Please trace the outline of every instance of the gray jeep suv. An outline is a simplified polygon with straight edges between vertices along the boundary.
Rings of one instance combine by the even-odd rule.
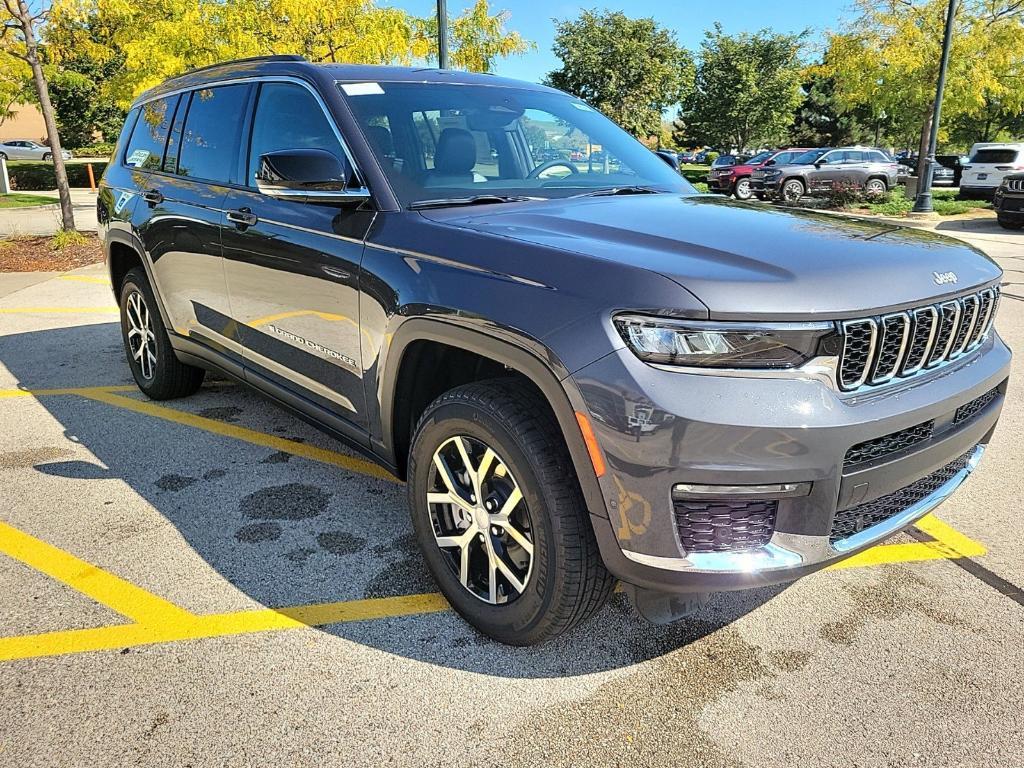
[[[246,383],[369,456],[407,484],[412,527],[439,588],[457,611],[487,635],[515,645],[541,642],[575,626],[600,608],[620,580],[643,615],[663,622],[697,609],[709,593],[788,581],[867,548],[913,522],[947,498],[976,466],[1000,415],[1011,355],[993,328],[1001,271],[969,245],[930,234],[798,210],[771,210],[697,193],[669,165],[582,100],[543,86],[453,71],[313,64],[288,55],[220,65],[173,78],[135,101],[100,186],[98,212],[128,366],[144,394],[162,400],[195,393],[208,369]],[[549,148],[601,145],[601,162],[551,156]]]
[[[789,164],[773,166],[765,169],[763,176],[764,188],[770,196],[776,196],[788,202],[795,202],[808,193],[842,189],[863,191],[870,195],[880,195],[895,187],[898,181],[899,165],[880,150],[867,147],[846,147],[842,148],[810,150],[792,160]]]

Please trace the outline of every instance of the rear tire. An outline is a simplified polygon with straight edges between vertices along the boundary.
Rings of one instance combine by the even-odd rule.
[[[8,161],[8,157],[6,153],[0,152],[0,160]]]
[[[42,161],[51,161],[53,156],[52,153],[44,153],[42,157]]]
[[[884,180],[876,178],[867,179],[865,186],[865,194],[869,197],[879,197],[885,195],[888,190],[887,184]]]
[[[430,403],[417,425],[410,450],[408,480],[409,503],[417,540],[438,587],[455,610],[482,633],[505,644],[526,646],[550,640],[582,622],[603,606],[615,585],[601,558],[565,441],[551,413],[530,386],[512,379],[497,379],[459,386]]]
[[[143,268],[135,267],[126,274],[120,290],[120,311],[122,335],[127,360],[138,387],[153,400],[166,400],[192,395],[201,385],[206,372],[202,369],[182,363],[176,356],[159,312],[153,291]]]
[[[1024,229],[1024,222],[1020,221],[1014,221],[1005,216],[997,216],[997,221],[1000,227],[1009,230],[1019,230]]]

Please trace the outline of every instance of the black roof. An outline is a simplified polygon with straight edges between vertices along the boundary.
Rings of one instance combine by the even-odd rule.
[[[479,73],[423,67],[401,67],[397,66],[325,63],[311,63],[300,55],[287,54],[234,60],[191,70],[171,78],[141,94],[135,101],[136,103],[150,99],[162,93],[230,79],[271,75],[325,75],[336,81],[363,82],[414,82],[468,84],[511,87],[540,90],[552,90],[545,86],[484,73]]]

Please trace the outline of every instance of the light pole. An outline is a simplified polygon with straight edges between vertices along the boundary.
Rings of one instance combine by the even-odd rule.
[[[438,42],[438,64],[440,69],[449,69],[448,48],[448,36],[447,17],[446,0],[437,0]]]
[[[935,161],[937,139],[946,74],[951,44],[957,0],[950,0],[945,23],[944,38],[935,100],[924,172],[924,176],[920,181],[913,210],[916,213],[929,213],[933,211],[931,190]]]

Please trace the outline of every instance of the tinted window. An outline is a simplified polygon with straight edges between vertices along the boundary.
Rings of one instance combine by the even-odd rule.
[[[811,164],[815,162],[825,154],[827,150],[809,150],[792,159],[790,162],[797,164]]]
[[[1017,157],[1017,150],[1011,149],[979,149],[971,158],[969,162],[974,163],[991,164],[1014,163]]]
[[[878,163],[879,162],[893,162],[881,152],[873,151],[874,152],[867,153],[869,161]]]
[[[160,168],[165,145],[178,96],[159,99],[149,102],[143,106],[125,153],[125,163],[133,167],[156,170]]]
[[[254,186],[254,179],[260,155],[281,150],[305,148],[317,148],[333,152],[340,159],[344,157],[344,153],[328,119],[319,103],[308,90],[303,87],[288,83],[267,83],[261,87],[256,109],[248,165],[249,184]]]
[[[181,137],[185,115],[188,103],[187,95],[179,99],[167,142],[162,165],[162,170],[171,173],[175,172],[177,165],[178,153],[180,149]]]
[[[243,121],[238,118],[244,114],[248,90],[247,84],[197,90],[192,93],[183,130],[177,171],[179,175],[208,180],[224,182],[232,181],[237,161],[240,134]]]
[[[862,162],[864,158],[864,153],[860,151],[843,151],[843,162],[852,163]]]

